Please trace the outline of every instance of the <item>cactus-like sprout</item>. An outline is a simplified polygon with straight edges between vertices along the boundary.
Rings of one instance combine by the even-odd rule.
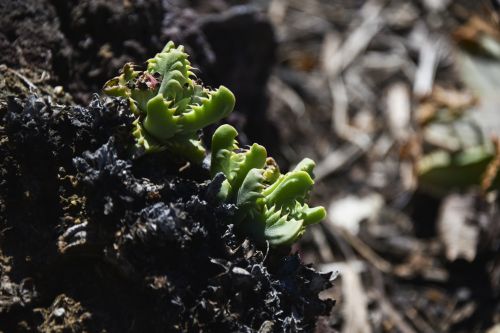
[[[137,145],[144,148],[148,152],[167,149],[176,154],[195,162],[199,162],[205,157],[205,150],[200,141],[198,135],[199,130],[224,118],[233,110],[235,102],[234,95],[226,87],[222,86],[214,90],[204,87],[197,81],[183,46],[175,47],[174,42],[169,42],[162,51],[153,58],[148,60],[147,70],[143,71],[135,70],[133,64],[128,63],[124,66],[120,75],[108,81],[104,87],[104,92],[110,96],[123,97],[128,100],[131,110],[137,117],[134,123],[135,129],[133,133],[137,141]]]
[[[215,132],[212,139],[211,173],[212,177],[219,173],[223,173],[226,178],[222,184],[218,195],[220,200],[236,203],[241,213],[239,225],[246,231],[263,240],[268,240],[271,246],[287,245],[293,243],[304,233],[307,226],[321,221],[327,214],[322,206],[310,208],[305,202],[314,183],[313,178],[314,161],[307,158],[301,161],[295,169],[285,174],[281,174],[278,167],[272,158],[267,157],[266,149],[262,146],[255,144],[245,149],[239,148],[236,140],[237,132],[231,125],[222,125]]]
[[[104,87],[104,92],[108,95],[127,99],[131,110],[136,115],[134,134],[138,146],[149,152],[167,149],[175,154],[197,163],[201,162],[205,156],[205,151],[198,136],[199,130],[224,118],[233,110],[235,102],[234,95],[224,86],[212,90],[202,86],[196,79],[186,53],[182,46],[176,47],[170,41],[162,51],[149,61],[145,71],[136,70],[133,64],[125,64],[120,75],[108,81]],[[236,139],[238,132],[229,125],[222,125],[215,132],[212,139],[211,176],[222,173],[225,178],[218,193],[218,200],[235,203],[240,210],[236,222],[239,228],[261,241],[267,240],[272,246],[286,245],[294,242],[302,235],[308,225],[320,222],[327,215],[323,207],[309,207],[306,202],[310,191],[314,183],[313,169],[315,165],[311,159],[304,159],[294,170],[282,175],[276,162],[268,156],[265,148],[258,143],[246,148],[239,148]]]

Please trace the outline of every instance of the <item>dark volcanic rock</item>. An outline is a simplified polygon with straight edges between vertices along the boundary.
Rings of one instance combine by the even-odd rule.
[[[103,103],[97,96],[88,107],[53,105],[43,99],[32,96],[25,100],[10,99],[0,126],[0,206],[1,210],[0,233],[0,330],[8,332],[24,330],[56,331],[159,332],[171,331],[206,332],[253,332],[266,328],[270,332],[311,331],[318,315],[328,314],[333,302],[319,300],[318,293],[331,285],[330,274],[319,274],[301,263],[297,255],[284,256],[277,252],[259,248],[251,241],[235,234],[230,223],[237,207],[216,203],[213,198],[220,182],[210,182],[204,169],[196,167],[181,177],[175,159],[166,153],[137,157],[130,133],[131,119],[124,103],[118,99]]]

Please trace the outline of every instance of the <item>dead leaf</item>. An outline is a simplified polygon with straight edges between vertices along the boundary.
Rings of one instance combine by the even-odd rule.
[[[359,229],[359,224],[364,220],[369,220],[374,218],[378,215],[384,204],[384,200],[380,194],[372,193],[372,194],[362,197],[351,195],[338,200],[334,200],[329,207],[329,216],[332,223],[345,229],[354,235],[358,233]]]
[[[461,195],[457,194],[451,194],[446,197],[442,205],[438,224],[439,236],[444,244],[446,249],[446,256],[448,260],[453,261],[459,258],[462,258],[470,262],[473,261],[476,255],[479,233],[479,227],[470,223],[472,217],[474,213],[474,197],[470,194]]]

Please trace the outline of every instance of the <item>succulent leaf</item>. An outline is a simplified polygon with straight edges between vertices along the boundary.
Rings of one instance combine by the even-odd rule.
[[[278,222],[270,226],[266,227],[264,233],[266,240],[268,240],[271,246],[288,245],[292,243],[300,237],[304,232],[302,220],[294,220],[296,219],[287,220],[284,218],[280,218]]]
[[[215,91],[209,94],[208,98],[202,98],[202,105],[194,105],[179,117],[179,124],[184,131],[196,131],[213,123],[225,117],[233,110],[235,103],[235,97],[226,87],[222,86]]]
[[[308,158],[303,158],[305,159],[301,160],[294,169],[294,171],[304,171],[308,173],[313,180],[315,178],[313,172],[314,169],[316,164],[315,163],[312,159]]]
[[[176,122],[179,116],[174,116],[175,110],[169,108],[170,103],[165,100],[159,93],[157,96],[149,100],[147,104],[147,114],[143,123],[144,129],[154,137],[159,139],[161,141],[172,138],[179,130]]]
[[[264,187],[263,182],[262,170],[256,168],[252,168],[247,174],[238,191],[236,203],[239,207],[248,207],[253,205],[255,206],[257,202],[257,199],[261,198],[262,196],[261,192]]]
[[[323,220],[326,216],[326,210],[321,206],[309,208],[307,205],[303,205],[306,207],[303,207],[301,213],[301,217],[304,221],[305,226],[318,223]]]
[[[263,169],[266,161],[267,153],[266,149],[262,146],[257,144],[253,144],[249,150],[243,154],[239,155],[243,157],[237,166],[232,180],[230,180],[231,185],[235,188],[239,188],[243,182],[244,179],[249,172],[251,170],[255,168],[258,169]]]
[[[266,191],[265,196],[266,203],[280,207],[287,206],[293,203],[297,200],[303,203],[314,182],[307,172],[303,171],[293,171],[288,173],[281,178],[276,186],[273,186],[271,191]]]
[[[265,216],[266,225],[270,225],[269,226],[273,225],[278,222],[278,220],[282,217],[282,213],[281,209],[277,210],[275,206],[273,206],[269,208],[265,208],[264,218]]]
[[[206,155],[206,151],[201,142],[197,138],[185,139],[186,138],[178,139],[173,139],[168,141],[165,145],[166,149],[167,149],[174,154],[183,156],[189,160],[197,163],[201,163]]]
[[[212,151],[210,172],[213,178],[217,173],[222,172],[227,176],[230,172],[230,159],[233,153],[232,151],[238,149],[237,143],[235,139],[238,134],[236,130],[231,125],[224,124],[217,128],[217,129],[213,135],[212,140],[211,147]]]

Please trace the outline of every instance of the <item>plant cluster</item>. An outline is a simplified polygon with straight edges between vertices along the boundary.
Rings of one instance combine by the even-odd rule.
[[[234,95],[226,88],[222,86],[215,90],[208,89],[196,80],[186,54],[182,46],[176,47],[170,41],[163,50],[153,58],[149,60],[146,71],[137,71],[132,64],[126,64],[120,76],[113,78],[104,85],[104,92],[112,96],[124,97],[129,101],[130,108],[137,118],[134,122],[134,135],[138,145],[149,151],[169,150],[173,153],[198,163],[205,157],[205,150],[196,133],[204,127],[216,122],[229,114],[233,110],[235,102]],[[282,175],[274,160],[268,156],[265,148],[257,143],[248,148],[239,149],[236,140],[237,132],[231,125],[222,125],[215,132],[212,139],[211,176],[216,177],[220,172],[224,177],[218,196],[220,202],[235,203],[240,210],[235,223],[244,233],[249,234],[259,241],[268,240],[271,246],[288,245],[295,241],[304,233],[307,226],[319,222],[325,217],[326,213],[323,207],[309,207],[305,202],[314,183],[313,176],[314,161],[305,159],[292,171]]]
[[[166,149],[195,162],[201,162],[205,156],[205,150],[200,141],[198,135],[199,130],[224,118],[233,110],[235,102],[234,94],[223,85],[214,90],[204,87],[197,81],[183,46],[175,47],[174,42],[169,42],[162,51],[153,58],[148,60],[147,70],[138,72],[131,63],[125,64],[120,75],[105,83],[104,92],[109,95],[126,98],[129,102],[130,108],[137,118],[134,123],[135,129],[133,133],[137,140],[138,146],[142,146],[147,151],[158,151]]]
[[[212,140],[211,174],[214,178],[217,173],[222,173],[225,177],[218,195],[219,199],[224,201],[235,202],[240,212],[239,217],[243,229],[258,238],[265,238],[273,246],[293,243],[303,234],[307,226],[321,221],[326,215],[325,209],[321,207],[309,207],[305,202],[314,183],[313,169],[316,164],[311,159],[305,158],[291,171],[283,175],[272,157],[267,157],[266,149],[262,146],[255,143],[249,148],[239,148],[236,140],[237,132],[231,125],[222,125],[215,131]]]

